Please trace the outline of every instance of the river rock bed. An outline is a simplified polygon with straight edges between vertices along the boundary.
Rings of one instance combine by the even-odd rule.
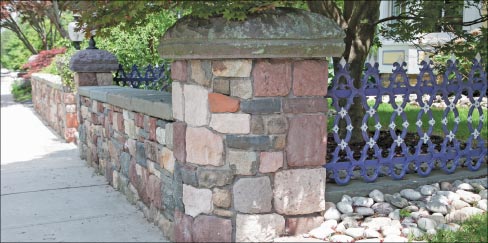
[[[305,234],[297,236],[276,238],[274,242],[407,242],[421,237],[425,234],[436,234],[438,230],[448,230],[457,231],[463,221],[476,214],[487,213],[487,199],[488,177],[483,178],[458,180],[451,183],[446,181],[427,185],[422,185],[415,189],[404,189],[397,193],[391,194],[385,194],[378,190],[374,190],[369,193],[369,197],[351,197],[344,194],[341,201],[335,204],[331,202],[326,202],[326,209],[324,215],[324,222],[318,227]]]

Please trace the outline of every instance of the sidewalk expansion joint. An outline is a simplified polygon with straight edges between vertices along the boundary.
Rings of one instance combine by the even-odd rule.
[[[1,194],[0,196],[6,196],[20,194],[33,193],[37,192],[52,191],[61,190],[72,189],[81,188],[94,187],[110,185],[107,183],[105,183],[103,184],[87,185],[83,186],[79,186],[63,187],[59,188],[43,189],[31,191],[17,192]]]

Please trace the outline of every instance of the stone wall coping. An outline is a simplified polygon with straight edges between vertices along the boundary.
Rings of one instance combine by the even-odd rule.
[[[171,93],[160,91],[135,89],[133,88],[114,86],[84,86],[78,88],[78,93],[80,96],[84,96],[94,100],[114,105],[127,110],[141,113],[166,120],[174,120],[172,109],[172,97]]]
[[[208,19],[200,19],[189,16],[184,17],[179,20],[161,37],[158,49],[161,57],[175,60],[188,59],[211,59],[256,58],[319,58],[341,56],[345,47],[344,41],[345,33],[334,21],[322,15],[299,9],[285,8],[277,8],[256,14],[249,15],[245,21],[229,21],[221,17],[212,17]]]
[[[51,87],[60,90],[62,90],[62,83],[61,78],[59,75],[55,75],[46,73],[33,73],[31,77],[32,77],[32,81],[45,83],[46,84]]]

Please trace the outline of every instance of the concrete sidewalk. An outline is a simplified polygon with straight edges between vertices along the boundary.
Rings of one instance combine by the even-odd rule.
[[[31,107],[13,102],[10,92],[11,78],[2,76],[1,84],[1,242],[40,241],[110,242],[156,242],[167,241],[158,228],[147,222],[142,213],[127,201],[124,196],[108,185],[104,177],[96,175],[93,169],[86,166],[85,162],[79,158],[76,145],[66,143],[44,124],[35,114]]]

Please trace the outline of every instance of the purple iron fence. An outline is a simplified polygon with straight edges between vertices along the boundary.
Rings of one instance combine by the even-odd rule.
[[[362,87],[356,88],[349,73],[349,65],[343,60],[337,65],[339,69],[332,81],[332,87],[327,94],[332,100],[332,105],[336,112],[332,129],[333,141],[329,141],[337,146],[329,152],[326,167],[330,177],[338,184],[346,184],[354,177],[361,177],[367,182],[373,182],[381,175],[390,176],[394,179],[401,179],[408,173],[417,173],[421,176],[427,176],[435,168],[439,168],[448,173],[453,173],[458,166],[465,165],[470,171],[478,170],[487,159],[486,138],[480,136],[485,120],[481,103],[487,92],[487,75],[481,64],[479,54],[473,63],[468,79],[464,80],[456,65],[456,60],[448,60],[446,70],[439,83],[432,68],[433,62],[428,59],[421,62],[420,72],[415,83],[411,84],[407,74],[405,62],[393,64],[394,69],[387,85],[381,81],[377,63],[367,63],[362,82]],[[349,111],[355,97],[361,99],[365,112],[360,129],[362,133],[362,142],[350,145],[353,128]],[[416,131],[413,135],[415,143],[406,145],[406,136],[412,136],[406,129],[413,124],[408,121],[405,110],[409,101],[416,101],[420,108],[415,121]],[[468,96],[470,105],[467,116],[461,117],[456,106],[463,92]],[[379,107],[382,103],[391,105],[393,112],[389,115],[389,125],[381,124]],[[461,118],[466,120],[470,135],[466,141],[460,141],[456,136]],[[433,102],[439,94],[445,106],[440,120],[433,115]],[[386,139],[392,142],[388,149],[383,149],[378,146],[378,141]],[[435,126],[442,126],[442,136],[432,134]],[[478,118],[477,124],[473,123],[475,112]],[[368,104],[368,97],[374,100],[374,104]],[[388,97],[388,101],[383,102],[384,96]],[[402,99],[396,100],[396,95]],[[475,98],[475,93],[480,96]],[[397,125],[399,120],[401,126]]]

